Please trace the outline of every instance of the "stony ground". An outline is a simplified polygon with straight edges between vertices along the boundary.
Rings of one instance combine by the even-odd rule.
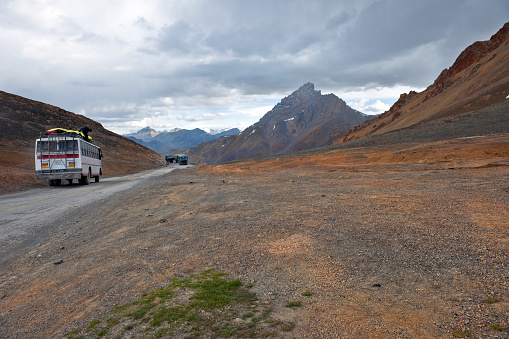
[[[131,190],[100,204],[94,204],[66,219],[56,221],[55,233],[40,236],[40,242],[24,251],[0,270],[0,338],[42,338],[59,337],[78,327],[84,328],[93,319],[107,315],[111,307],[137,300],[143,291],[167,285],[172,277],[182,277],[212,268],[249,283],[262,301],[271,304],[275,318],[296,323],[293,331],[278,333],[281,338],[415,338],[442,337],[507,338],[509,334],[509,163],[507,135],[500,139],[472,140],[415,147],[353,150],[341,150],[322,155],[220,166],[200,166],[194,169],[177,170],[139,190]],[[291,301],[301,301],[302,307],[285,307]],[[62,258],[62,265],[53,263]]]

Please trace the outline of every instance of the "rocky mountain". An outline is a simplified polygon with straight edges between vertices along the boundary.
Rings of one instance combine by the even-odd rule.
[[[108,176],[133,173],[143,170],[160,166],[164,164],[164,160],[159,154],[124,137],[116,134],[104,128],[101,124],[83,116],[75,114],[54,106],[15,95],[0,91],[0,176],[2,180],[14,180],[12,173],[26,173],[26,180],[35,182],[34,157],[34,149],[35,139],[47,130],[56,127],[76,130],[86,126],[92,128],[91,135],[94,143],[101,147],[103,155],[103,173]]]
[[[148,126],[144,128],[135,133],[126,134],[123,136],[130,138],[135,138],[139,140],[142,139],[140,140],[148,141],[153,138],[160,134],[161,133],[157,131]]]
[[[213,140],[221,137],[240,133],[239,129],[235,128],[215,133],[210,133],[198,128],[192,130],[178,129],[166,132],[158,132],[148,127],[146,127],[136,133],[125,135],[127,137],[163,155],[171,153],[173,150],[191,148],[203,142]]]
[[[216,135],[221,134],[222,136],[224,135],[228,135],[240,133],[240,130],[236,129],[236,128],[232,130],[238,130],[238,132],[237,133],[225,134],[223,133],[229,131],[233,129],[228,128],[224,128],[222,129],[211,129],[208,133],[212,135]]]
[[[263,156],[288,153],[323,146],[328,144],[344,135],[347,131],[371,118],[347,106],[345,102],[333,94],[322,95],[320,90],[315,90],[313,83],[307,83],[291,94],[280,101],[272,110],[267,113],[256,123],[239,134],[220,138],[209,142],[202,143],[187,152],[194,163],[220,163],[233,160],[252,158]]]
[[[388,111],[373,119],[349,131],[346,136],[337,142],[347,141],[368,136],[373,136],[407,128],[446,117],[477,110],[504,102],[508,99],[509,89],[509,23],[507,23],[489,40],[476,42],[466,48],[457,58],[451,67],[442,71],[433,84],[420,93],[413,91],[401,95],[399,99]]]

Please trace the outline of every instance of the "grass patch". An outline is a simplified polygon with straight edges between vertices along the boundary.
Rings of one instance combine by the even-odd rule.
[[[469,333],[459,330],[454,330],[452,334],[454,338],[464,338],[471,337],[473,336]]]
[[[313,296],[313,293],[309,291],[306,291],[302,293],[302,296]]]
[[[509,332],[509,328],[506,328],[501,326],[497,324],[493,324],[492,323],[491,328],[494,330],[502,332]]]
[[[302,305],[303,304],[299,301],[291,301],[293,302],[289,302],[286,306],[287,307],[301,307]]]
[[[96,337],[100,338],[104,336],[108,333],[108,327],[107,329],[106,327],[101,329],[96,332]]]
[[[244,319],[252,318],[254,315],[254,313],[253,312],[249,312],[243,315],[242,316],[241,318]]]
[[[290,323],[286,323],[282,325],[281,330],[287,332],[289,332],[293,330],[295,326],[295,324],[291,322]]]
[[[134,324],[131,324],[124,327],[125,332],[126,331],[129,331],[133,329],[135,326]]]
[[[109,316],[99,320],[93,320],[85,330],[77,329],[66,334],[68,338],[77,338],[76,335],[93,331],[96,338],[114,338],[127,336],[157,338],[172,336],[193,338],[212,337],[219,337],[223,338],[240,337],[244,338],[253,337],[277,337],[278,333],[290,331],[295,327],[293,323],[276,321],[271,318],[272,308],[259,303],[255,293],[248,291],[252,284],[244,286],[239,279],[229,279],[227,274],[211,270],[207,270],[199,274],[180,279],[174,278],[169,285],[150,292],[143,292],[140,299],[131,303],[114,307],[110,312]],[[300,302],[293,302],[291,307],[301,306]]]
[[[81,339],[84,337],[82,336],[77,336],[81,331],[81,329],[79,328],[76,329],[66,334],[66,338],[69,339]]]
[[[89,332],[95,329],[95,328],[100,322],[100,320],[96,319],[95,319],[91,321],[85,331],[85,332]]]
[[[489,304],[491,304],[499,302],[499,300],[493,297],[489,297],[491,298],[487,298],[486,301]]]

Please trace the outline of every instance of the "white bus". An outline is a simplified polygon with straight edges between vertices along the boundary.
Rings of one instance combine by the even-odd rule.
[[[79,184],[88,185],[93,177],[98,183],[102,172],[102,164],[101,160],[102,156],[100,148],[90,142],[84,140],[84,137],[77,133],[66,133],[58,133],[48,134],[41,136],[36,140],[35,151],[35,163],[36,175],[38,180],[48,180],[49,186],[56,186],[61,184],[62,180],[66,180],[71,184],[74,179],[78,179]]]

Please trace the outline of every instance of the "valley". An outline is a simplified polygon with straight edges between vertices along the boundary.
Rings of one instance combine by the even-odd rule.
[[[146,127],[130,136],[134,141],[105,129],[100,123],[57,107],[0,91],[0,338],[276,337],[281,338],[508,338],[509,332],[509,22],[489,39],[473,43],[422,92],[403,93],[390,109],[374,118],[353,109],[333,93],[324,95],[309,82],[281,100],[257,122],[241,132],[233,129],[212,135],[200,129],[159,132]],[[51,186],[34,178],[34,139],[52,127],[79,129],[86,126],[93,129],[94,143],[102,148],[104,179],[90,185]],[[234,303],[219,307],[191,308],[202,295],[192,288],[216,284],[219,276],[226,285],[240,288]],[[161,153],[177,148],[188,156],[191,167],[165,163]],[[223,295],[217,285],[209,296]]]

